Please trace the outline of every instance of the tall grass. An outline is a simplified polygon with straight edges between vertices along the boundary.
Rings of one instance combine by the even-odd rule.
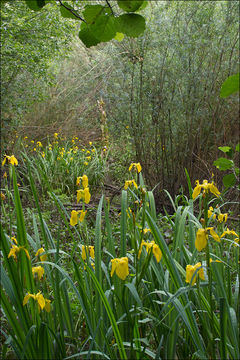
[[[69,216],[61,201],[54,192],[49,181],[44,183],[64,223],[53,239],[51,230],[43,219],[36,189],[31,162],[25,156],[28,172],[28,177],[38,214],[33,216],[33,233],[27,233],[17,182],[18,172],[10,165],[16,223],[17,245],[23,247],[16,255],[16,259],[8,254],[14,243],[10,233],[1,226],[2,275],[1,280],[1,303],[5,327],[2,333],[6,340],[3,346],[2,359],[8,359],[12,350],[16,359],[103,359],[144,359],[148,358],[155,359],[209,359],[220,358],[239,359],[239,244],[232,234],[226,233],[218,244],[209,234],[207,250],[197,251],[195,247],[195,232],[202,227],[204,212],[198,204],[201,199],[208,208],[210,200],[220,205],[222,199],[212,197],[207,200],[201,195],[195,200],[186,200],[186,206],[180,206],[172,199],[175,209],[175,215],[166,214],[172,238],[172,244],[166,243],[156,212],[153,193],[147,190],[140,172],[138,189],[131,187],[122,191],[120,220],[111,224],[110,208],[104,196],[101,197],[96,214],[95,237],[91,244],[88,234],[90,230],[86,221],[80,225],[78,230],[69,225]],[[111,275],[111,260],[124,257],[128,259],[129,273],[123,281],[117,272]],[[37,294],[40,290],[44,298],[51,300],[51,311],[39,310],[37,301],[31,298],[26,305],[22,305],[26,294]],[[186,265],[193,265],[200,262],[204,273],[204,280],[200,280],[198,275],[199,267],[194,273],[190,283],[186,282]],[[212,225],[220,237],[229,225],[215,221],[211,218],[205,218],[205,227]],[[61,242],[61,232],[64,228],[67,232],[73,248],[71,253],[67,252]],[[94,245],[95,257],[83,260],[82,252],[85,245]],[[43,266],[45,275],[39,280],[32,272],[32,266]],[[35,255],[40,246],[44,249],[42,255],[47,255],[44,259]],[[154,241],[155,247],[141,246],[142,242],[149,243]],[[157,259],[156,252],[162,254],[161,260]],[[215,207],[215,213],[219,212],[219,208]],[[196,274],[197,282],[192,280]],[[26,254],[28,250],[30,260]]]

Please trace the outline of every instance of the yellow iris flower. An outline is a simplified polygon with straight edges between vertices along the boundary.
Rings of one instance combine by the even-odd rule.
[[[78,203],[81,199],[86,203],[84,204],[88,204],[90,201],[91,195],[89,191],[89,189],[87,186],[86,188],[78,190],[77,191],[77,201]]]
[[[30,261],[30,257],[27,249],[23,246],[12,245],[12,246],[8,255],[8,257],[9,259],[12,255],[16,261],[17,259],[17,255],[15,254],[18,254],[21,250],[25,251],[26,255]]]
[[[16,166],[18,165],[18,161],[14,155],[8,156],[9,155],[5,155],[3,162],[2,160],[2,165],[3,167],[8,159],[8,163],[13,164],[11,165],[16,165]]]
[[[202,228],[200,228],[197,230],[195,242],[195,246],[198,251],[202,251],[207,245],[208,237],[208,232],[209,230],[210,234],[215,241],[220,242],[221,242],[221,239],[217,233],[215,232],[213,227],[207,227],[206,229]]]
[[[40,250],[39,248],[35,255],[36,256],[40,256],[40,261],[46,261],[47,259],[47,254],[45,254],[41,256],[41,254],[45,252],[44,248],[40,248]]]
[[[48,313],[50,310],[50,303],[51,301],[47,299],[45,299],[41,293],[41,291],[40,291],[36,294],[30,294],[28,293],[24,298],[23,302],[23,306],[26,305],[30,298],[32,298],[36,301],[37,301],[39,309],[43,310],[45,307],[45,309]]]
[[[137,190],[138,188],[138,187],[135,181],[136,180],[126,180],[125,182],[124,189],[127,190],[129,186],[134,185]]]
[[[33,277],[36,273],[38,276],[38,278],[40,281],[43,276],[44,272],[44,268],[41,266],[35,266],[37,267],[32,267],[32,269]]]
[[[235,231],[231,230],[230,231],[228,227],[227,230],[222,233],[221,238],[225,236],[226,235],[232,235],[237,237],[238,238],[239,237],[237,233]]]
[[[119,258],[111,259],[112,268],[111,271],[111,278],[113,275],[115,271],[116,273],[116,274],[120,279],[125,280],[126,278],[129,274],[128,262],[128,258],[126,257],[121,257],[123,258]]]
[[[82,259],[85,260],[87,259],[87,255],[94,259],[95,258],[94,247],[95,246],[82,246]]]
[[[160,261],[162,257],[162,253],[159,247],[155,242],[155,241],[148,242],[144,241],[142,241],[140,247],[138,255],[138,257],[139,259],[142,251],[143,246],[145,246],[147,253],[152,250],[153,254],[155,257],[157,262],[161,262]]]
[[[203,182],[200,186],[199,180],[196,180],[196,185],[193,191],[193,192],[192,196],[193,200],[199,195],[202,189],[203,189],[203,193],[208,193],[208,191],[209,191],[215,195],[217,198],[220,194],[220,193],[216,186],[215,186],[213,182],[209,184],[207,180],[203,180]]]
[[[208,217],[209,219],[212,215],[212,219],[215,220],[216,218],[216,214],[213,214],[214,210],[213,207],[209,207],[208,212]]]
[[[196,283],[197,275],[201,278],[199,279],[205,280],[203,268],[201,268],[199,267],[201,267],[201,262],[196,263],[198,264],[192,265],[187,265],[186,268],[186,282],[188,283],[192,283],[193,286]],[[199,268],[201,269],[198,270],[197,272],[194,276],[193,278],[193,276],[194,272]]]
[[[201,228],[197,230],[195,243],[195,247],[196,247],[198,251],[200,251],[206,247],[207,245],[207,241],[208,237],[206,229]]]
[[[77,177],[76,185],[79,186],[80,186],[80,181],[82,181],[82,184],[84,189],[88,187],[88,179],[87,175],[85,175]]]
[[[130,168],[129,166],[129,170],[130,172],[133,167],[134,167],[134,168],[139,174],[141,172],[142,168],[140,164],[141,163],[131,163]]]
[[[226,222],[228,217],[228,213],[223,213],[225,214],[220,213],[219,215],[218,213],[218,222],[223,223],[221,222]]]
[[[74,226],[78,223],[78,221],[82,222],[84,219],[87,212],[88,211],[84,211],[82,210],[78,211],[72,210],[71,214],[70,223],[73,227]],[[80,213],[80,217],[79,215]]]

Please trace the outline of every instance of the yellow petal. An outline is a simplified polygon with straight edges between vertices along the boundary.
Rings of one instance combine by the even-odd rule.
[[[217,233],[212,229],[214,228],[210,228],[210,233],[213,238],[215,241],[220,242],[220,238]]]
[[[124,257],[120,258],[116,268],[116,274],[120,279],[125,280],[129,273],[128,264],[128,259],[127,257]]]
[[[42,311],[45,306],[45,300],[42,294],[41,293],[40,291],[36,296],[36,299],[41,309],[42,309]]]
[[[153,253],[155,257],[157,262],[161,262],[160,261],[162,257],[162,253],[158,245],[156,244],[154,244],[153,247]]]
[[[186,268],[186,281],[187,283],[191,283],[192,280],[192,285],[194,285],[196,281],[196,273],[193,279],[192,278],[195,271],[194,266],[190,265],[187,265]]]
[[[84,219],[87,212],[88,211],[85,211],[81,210],[80,215],[80,219],[79,217],[80,222],[83,222]]]
[[[117,267],[118,261],[120,259],[115,258],[117,259],[111,259],[112,268],[111,269],[111,277],[112,277]]]
[[[88,179],[87,175],[83,175],[82,178],[82,184],[84,189],[88,187]]]
[[[197,179],[196,184],[197,184],[193,191],[192,196],[193,201],[200,193],[201,189],[201,185],[199,185],[199,181]]]
[[[141,165],[139,164],[141,163],[137,163],[136,166],[138,173],[140,173],[142,169]]]
[[[206,247],[207,245],[207,237],[206,230],[202,228],[198,229],[197,231],[195,243],[195,247],[196,247],[198,251],[200,251]]]
[[[39,248],[35,255],[36,256],[40,256],[40,258],[41,261],[46,261],[47,259],[47,254],[41,256],[40,255],[45,252],[44,248],[40,248],[40,250]]]
[[[18,253],[20,250],[18,246],[14,245],[13,244],[8,255],[8,257],[9,259],[12,255],[16,261],[17,258],[16,253]]]
[[[214,183],[211,183],[209,187],[209,190],[217,197],[219,197],[220,193],[216,186],[215,187]]]
[[[35,266],[37,267],[33,267],[32,270],[33,275],[37,274],[38,276],[39,281],[43,276],[44,272],[44,268],[41,266]]]
[[[71,226],[75,226],[78,222],[78,211],[72,210],[71,214],[70,223]]]
[[[30,294],[27,294],[24,298],[23,302],[23,306],[26,305],[30,298]]]
[[[84,198],[85,204],[88,204],[90,201],[91,195],[89,191],[89,189],[87,186],[84,190]]]

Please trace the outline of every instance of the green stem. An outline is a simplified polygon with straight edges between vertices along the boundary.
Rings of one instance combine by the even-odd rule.
[[[211,326],[210,324],[211,332],[211,337],[210,341],[211,347],[211,351],[212,359],[215,359],[214,332],[214,307],[212,295],[212,275],[210,267],[210,260],[209,243],[207,243],[206,250],[206,260],[207,270],[209,289],[209,301],[211,312],[211,320],[210,318]],[[208,227],[207,226],[208,220],[208,194],[205,194],[204,203],[204,228]]]

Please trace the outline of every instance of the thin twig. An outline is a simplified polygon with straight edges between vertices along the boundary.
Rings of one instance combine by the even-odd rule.
[[[106,2],[109,8],[110,8],[113,15],[114,17],[114,13],[112,7],[109,2],[110,1],[106,0]]]
[[[62,6],[69,11],[77,18],[86,23],[86,21],[76,13],[72,9],[68,7],[64,4],[63,4],[61,0],[58,0],[61,6]]]

